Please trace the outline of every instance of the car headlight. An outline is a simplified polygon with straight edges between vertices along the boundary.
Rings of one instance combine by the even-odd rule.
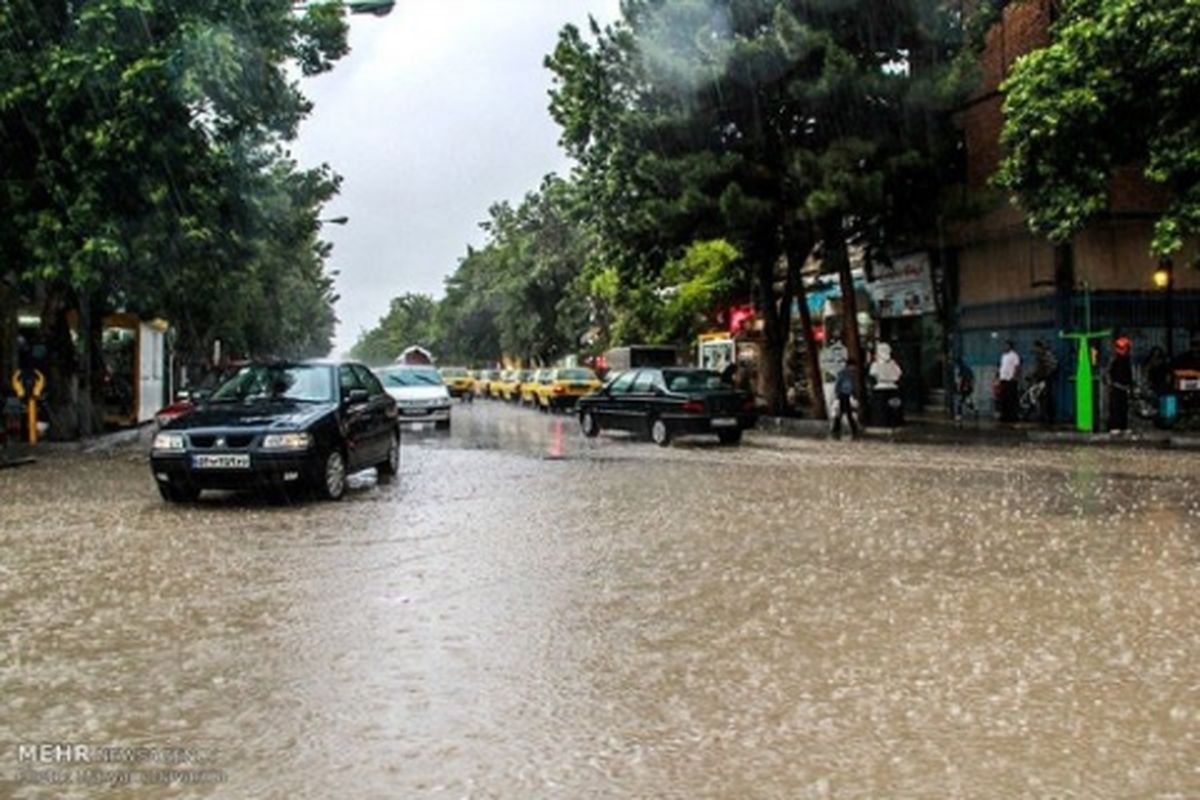
[[[263,449],[290,450],[302,450],[307,449],[311,446],[312,438],[309,433],[291,433],[268,434],[264,437],[262,445]]]
[[[182,451],[186,449],[186,441],[184,435],[180,433],[170,432],[158,432],[153,439],[152,449],[156,451]]]

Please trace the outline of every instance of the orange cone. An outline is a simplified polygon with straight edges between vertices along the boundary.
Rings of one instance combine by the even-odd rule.
[[[563,421],[560,419],[556,419],[554,425],[554,433],[548,457],[551,460],[559,460],[564,457],[563,448]]]

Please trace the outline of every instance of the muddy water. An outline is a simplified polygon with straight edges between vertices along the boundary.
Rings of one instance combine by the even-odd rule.
[[[344,503],[279,507],[235,495],[176,509],[160,503],[140,454],[52,457],[0,477],[0,795],[19,797],[795,797],[1198,796],[1200,787],[1200,483],[1195,458],[1167,453],[846,445],[753,438],[738,450],[686,442],[666,450],[612,436],[585,442],[566,419],[560,460],[549,460],[559,419],[481,403],[459,414],[452,435],[407,438],[401,479],[384,486],[365,476]],[[17,747],[32,742],[192,748],[224,782],[118,790],[34,783]]]

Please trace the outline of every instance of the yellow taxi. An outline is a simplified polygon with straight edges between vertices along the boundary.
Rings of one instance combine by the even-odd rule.
[[[439,370],[443,380],[452,398],[473,399],[475,392],[475,380],[467,369],[458,367],[444,367]]]
[[[514,371],[510,370],[502,370],[495,372],[489,382],[488,395],[494,399],[502,399],[504,394],[503,390],[506,385],[511,382]]]
[[[552,370],[537,387],[535,401],[540,409],[549,410],[572,407],[578,399],[599,389],[602,383],[591,369],[583,368],[564,368]]]
[[[492,370],[478,370],[473,373],[475,388],[475,395],[485,398],[489,396],[490,384],[493,379],[498,373]]]
[[[502,384],[501,396],[505,401],[514,402],[518,402],[521,397],[521,386],[532,379],[533,370],[516,370],[511,373],[508,380]]]
[[[539,369],[532,373],[526,381],[522,382],[519,388],[520,402],[523,405],[535,405],[537,401],[536,391],[544,380],[549,378],[555,370],[549,369]]]

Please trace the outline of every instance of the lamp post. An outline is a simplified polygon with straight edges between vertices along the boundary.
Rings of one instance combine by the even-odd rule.
[[[1173,260],[1169,257],[1163,257],[1160,261],[1158,268],[1155,272],[1153,278],[1156,288],[1164,292],[1164,322],[1166,329],[1166,352],[1168,361],[1172,361],[1174,357],[1174,346],[1173,297],[1174,291],[1173,268]]]
[[[346,225],[349,220],[348,216],[341,216],[337,217],[324,219],[318,219],[316,223],[321,224]]]
[[[352,14],[371,14],[378,17],[386,16],[393,10],[396,0],[346,0],[341,3]],[[293,10],[302,11],[312,4],[303,0],[293,0]]]

